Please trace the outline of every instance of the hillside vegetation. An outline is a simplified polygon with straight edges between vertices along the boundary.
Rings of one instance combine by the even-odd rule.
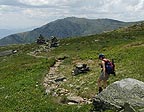
[[[144,55],[144,22],[130,27],[120,29],[110,32],[94,35],[83,37],[78,37],[63,39],[60,40],[60,46],[52,49],[47,52],[42,50],[35,55],[37,56],[31,56],[27,54],[41,48],[41,46],[34,44],[16,45],[10,46],[0,47],[0,51],[6,51],[4,50],[15,49],[19,51],[17,53],[9,56],[0,57],[0,104],[1,106],[0,111],[3,112],[28,112],[26,111],[33,112],[87,112],[91,109],[91,104],[77,105],[71,105],[61,104],[60,101],[66,97],[64,96],[60,96],[54,97],[45,93],[45,89],[43,85],[43,81],[51,66],[54,65],[56,58],[65,56],[69,57],[62,62],[57,71],[57,74],[65,76],[68,80],[58,86],[62,88],[65,88],[75,94],[84,98],[91,98],[96,95],[98,90],[97,85],[97,79],[99,75],[100,71],[98,56],[99,53],[104,53],[108,59],[115,59],[116,69],[116,76],[111,75],[108,84],[110,84],[114,82],[128,77],[136,79],[144,82],[144,63],[143,59]],[[90,68],[90,72],[74,76],[71,73],[76,63],[86,63]]]
[[[36,40],[39,36],[41,34],[46,38],[50,38],[51,36],[55,36],[59,38],[73,37],[76,36],[84,36],[88,35],[97,34],[101,33],[105,31],[110,31],[116,29],[117,29],[120,27],[128,26],[137,23],[135,22],[125,22],[109,19],[92,19],[80,18],[72,17],[68,17],[63,19],[59,19],[55,21],[54,21],[42,26],[31,31],[19,33],[7,36],[0,40],[0,46],[2,46],[12,44],[33,43],[32,42],[36,41]]]

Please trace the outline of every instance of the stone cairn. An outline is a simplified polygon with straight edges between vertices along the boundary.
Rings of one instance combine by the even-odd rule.
[[[58,47],[59,46],[58,39],[55,37],[53,35],[50,41],[50,47]]]
[[[37,40],[37,42],[36,40],[37,44],[46,44],[46,42],[43,36],[42,37],[41,33]]]
[[[59,46],[59,42],[57,38],[53,36],[52,35],[50,40],[45,40],[45,39],[40,33],[40,35],[37,39],[36,43],[40,45],[45,45],[49,47],[50,48],[54,47],[58,47]]]
[[[82,73],[86,73],[91,70],[89,68],[87,65],[88,64],[78,64],[76,65],[75,66],[75,67],[73,71],[72,72],[73,75],[77,75]]]

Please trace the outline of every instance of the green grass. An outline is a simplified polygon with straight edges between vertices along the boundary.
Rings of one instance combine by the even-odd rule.
[[[17,112],[15,111],[21,112],[25,112],[29,111],[34,112],[32,111],[39,112],[57,112],[82,111],[86,109],[84,108],[89,108],[89,106],[85,106],[83,109],[83,106],[63,106],[55,102],[53,102],[57,100],[51,96],[46,95],[45,92],[44,88],[42,84],[44,76],[45,76],[48,71],[49,67],[53,64],[55,60],[54,59],[40,58],[35,58],[31,56],[25,55],[25,51],[24,53],[20,53],[13,55],[9,56],[1,57],[0,66],[0,93],[0,104],[1,106],[0,111],[3,112]],[[28,46],[24,46],[29,48],[29,44]]]
[[[0,47],[0,51],[11,49],[17,49],[18,53],[10,56],[0,57],[0,107],[1,105],[0,111],[3,112],[88,112],[92,105],[68,105],[58,103],[62,99],[59,97],[54,97],[46,94],[42,83],[45,76],[48,72],[50,67],[54,64],[56,58],[62,56],[68,56],[60,66],[56,74],[67,76],[67,81],[62,83],[59,87],[65,88],[71,91],[75,94],[85,98],[90,98],[96,95],[98,89],[97,86],[97,79],[99,75],[100,71],[98,56],[99,53],[104,53],[108,59],[115,59],[117,77],[111,76],[110,75],[109,84],[121,79],[130,77],[140,80],[144,82],[144,75],[143,77],[144,69],[144,64],[143,60],[144,52],[144,30],[134,30],[130,29],[129,32],[125,32],[126,30],[121,29],[119,30],[101,34],[84,37],[71,38],[65,39],[60,40],[60,46],[48,52],[41,52],[36,55],[45,56],[45,58],[37,58],[26,54],[30,52],[40,48],[41,47],[35,44],[21,45],[17,45],[2,47]],[[86,63],[90,67],[91,71],[85,74],[81,74],[77,76],[72,76],[71,72],[74,67],[75,63]],[[81,89],[76,89],[78,87]]]

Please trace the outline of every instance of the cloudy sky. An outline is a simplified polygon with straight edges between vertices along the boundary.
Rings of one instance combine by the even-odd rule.
[[[6,29],[15,28],[26,28],[34,26],[41,26],[49,22],[54,21],[54,20],[73,16],[78,17],[82,17],[92,19],[103,18],[107,18],[119,20],[124,21],[135,21],[144,20],[144,0],[0,0],[0,28],[8,28]]]

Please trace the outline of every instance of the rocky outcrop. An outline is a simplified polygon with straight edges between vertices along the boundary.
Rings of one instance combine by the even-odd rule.
[[[136,79],[129,78],[118,81],[117,81],[110,85],[104,90],[94,98],[93,102],[94,108],[94,110],[108,110],[106,109],[115,110],[121,110],[121,112],[124,111],[129,108],[130,111],[131,109],[131,112],[135,112],[136,111],[135,108],[138,109],[138,108],[140,109],[144,108],[144,82],[136,80]]]
[[[8,50],[0,52],[0,57],[5,56],[11,55],[17,53],[17,50]]]

